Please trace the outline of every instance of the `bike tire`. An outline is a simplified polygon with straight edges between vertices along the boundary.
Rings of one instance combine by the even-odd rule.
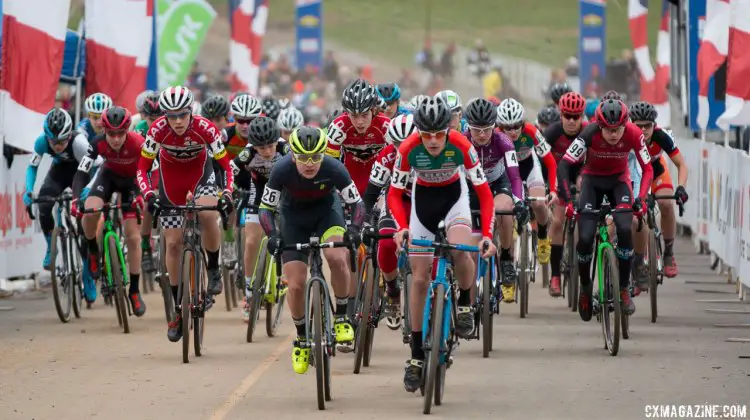
[[[656,236],[654,230],[651,230],[649,234],[648,249],[649,279],[649,291],[651,318],[651,323],[655,323],[658,315],[658,305],[657,301],[658,289],[658,258],[657,251],[658,253]]]
[[[281,316],[284,311],[285,302],[286,298],[286,294],[285,294],[278,297],[277,302],[273,304],[267,302],[266,311],[266,330],[268,337],[275,337],[279,325],[281,321]]]
[[[571,304],[570,308],[573,313],[578,311],[579,290],[580,286],[579,273],[579,266],[577,260],[575,236],[575,227],[568,225],[567,228],[568,230],[566,234],[566,246],[568,249],[568,264],[570,300]]]
[[[404,274],[402,286],[403,291],[402,304],[403,307],[402,312],[402,342],[405,344],[410,344],[411,342],[410,306],[409,302],[410,294],[409,290],[411,286],[412,275],[409,269]]]
[[[491,268],[488,262],[486,271],[484,274],[481,285],[482,286],[481,301],[482,302],[481,309],[482,339],[483,348],[482,357],[487,359],[492,348],[492,342],[493,338],[492,334],[492,321],[493,317],[491,303],[492,285],[491,272]]]
[[[445,286],[442,284],[436,284],[432,302],[432,307],[430,313],[431,317],[430,324],[430,330],[427,338],[430,345],[426,359],[424,387],[424,401],[423,414],[430,414],[433,401],[435,388],[439,367],[439,357],[441,350],[442,341],[443,319],[445,300]]]
[[[229,269],[226,265],[222,263],[222,279],[225,293],[224,293],[226,309],[227,312],[231,312],[232,308],[232,298],[231,293],[232,295],[231,289],[234,289],[234,287],[230,287],[231,282],[231,273]]]
[[[362,291],[360,303],[361,308],[358,308],[361,314],[356,331],[354,351],[355,353],[353,374],[359,374],[366,350],[370,326],[369,320],[371,315],[374,282],[373,277],[373,267],[371,259],[367,257],[360,274],[360,279],[358,283],[361,285]]]
[[[238,302],[241,302],[243,297],[245,297],[245,280],[244,257],[244,229],[237,225],[235,228],[235,252],[237,256],[237,262],[235,272],[235,282],[234,287]]]
[[[381,308],[381,301],[382,297],[381,292],[385,292],[379,285],[379,280],[381,276],[379,269],[376,267],[373,268],[373,292],[371,302],[371,318],[375,319],[378,315],[375,308]],[[369,367],[371,362],[374,340],[375,329],[375,325],[370,325],[368,333],[366,337],[365,350],[363,364],[365,367]],[[376,319],[373,324],[377,321]]]
[[[327,353],[323,348],[323,336],[324,332],[323,325],[323,317],[322,294],[319,282],[314,281],[311,287],[310,292],[312,296],[311,320],[313,327],[313,355],[316,373],[317,396],[318,410],[325,410],[325,372],[326,362],[323,358],[327,357]]]
[[[70,322],[72,303],[69,291],[71,287],[66,285],[70,279],[58,279],[58,274],[62,274],[67,277],[69,274],[68,259],[66,253],[67,243],[63,244],[66,240],[66,235],[60,227],[55,227],[52,233],[50,241],[50,271],[54,302],[57,314],[61,322],[66,323]],[[62,255],[63,269],[64,274],[57,272],[57,255],[59,251]],[[58,246],[58,240],[62,242]]]
[[[116,310],[125,334],[130,332],[128,320],[128,314],[125,300],[125,296],[123,274],[123,268],[119,256],[116,237],[110,234],[107,246],[109,247],[110,266],[112,270],[112,277],[115,289],[115,302]]]
[[[160,233],[159,242],[159,255],[158,259],[159,275],[159,281],[164,303],[165,317],[168,324],[174,318],[175,305],[174,298],[171,291],[171,284],[168,276],[166,264],[166,248],[164,235]]]
[[[520,251],[519,264],[520,269],[519,271],[518,278],[519,308],[520,318],[526,318],[528,307],[528,279],[529,273],[527,269],[530,266],[529,261],[530,256],[529,255],[529,229],[525,227],[521,234],[519,247]]]
[[[77,245],[75,235],[68,235],[68,244],[70,265],[72,272],[72,296],[73,300],[72,305],[73,313],[76,318],[81,318],[82,313],[83,299],[82,281],[83,272],[80,251]]]
[[[195,255],[193,251],[188,249],[183,251],[180,276],[180,291],[182,323],[182,349],[183,363],[189,363],[190,345],[190,332],[192,323],[191,320],[192,316],[191,305],[191,290],[195,276],[194,269]]]
[[[252,297],[248,303],[249,306],[248,311],[249,313],[248,324],[246,332],[246,341],[249,343],[253,342],[253,337],[256,325],[259,315],[260,306],[264,296],[261,295],[261,285],[266,281],[266,268],[267,258],[263,257],[267,254],[267,239],[263,237],[258,254],[257,263],[253,274]]]
[[[613,247],[606,247],[603,251],[600,263],[603,264],[604,279],[603,280],[605,300],[601,305],[603,312],[602,325],[605,342],[608,351],[611,356],[616,356],[619,351],[619,344],[622,312],[621,308],[619,292],[620,288],[620,283],[616,257]],[[613,307],[610,311],[609,302],[612,302]],[[611,312],[613,316],[613,319],[608,318]]]
[[[208,296],[205,291],[206,287],[203,270],[202,259],[196,257],[194,264],[194,278],[196,282],[193,291],[192,297],[198,316],[193,316],[193,342],[195,355],[198,357],[202,356],[203,347],[202,346],[204,335],[206,309]]]

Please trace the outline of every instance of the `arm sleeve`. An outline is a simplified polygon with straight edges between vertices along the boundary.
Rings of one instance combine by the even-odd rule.
[[[641,169],[634,152],[632,150],[628,156],[628,166],[632,183],[633,183],[633,196],[639,196],[640,186],[640,181],[642,177]]]
[[[386,196],[388,209],[390,210],[399,230],[404,229],[408,229],[409,226],[405,208],[402,201],[402,195],[408,186],[411,168],[408,162],[408,159],[404,158],[399,150],[393,170],[390,187]]]
[[[153,135],[156,130],[156,127],[152,126],[147,135],[141,151],[141,157],[138,166],[136,177],[138,185],[141,191],[145,196],[147,193],[152,192],[153,188],[150,177],[148,175],[153,165],[154,160],[159,150],[159,143],[156,142]]]
[[[464,162],[471,164],[473,161],[474,165],[466,168],[467,177],[471,181],[479,199],[480,207],[480,216],[483,237],[492,237],[492,233],[494,229],[495,214],[494,213],[494,203],[493,196],[479,159],[477,157],[477,153],[473,146],[470,146],[464,157]]]
[[[376,185],[371,182],[369,182],[364,194],[363,198],[365,206],[365,210],[368,215],[372,210],[379,196],[382,191],[382,188]]]
[[[516,201],[523,200],[524,198],[524,191],[516,154],[514,149],[511,147],[505,154],[506,173],[510,182],[512,193]]]
[[[33,191],[39,166],[46,151],[47,143],[46,139],[43,134],[35,141],[34,148],[26,173],[26,192],[31,193]]]
[[[281,174],[277,165],[272,171],[266,184],[262,194],[261,203],[258,214],[261,226],[267,236],[277,235],[278,233],[275,220],[274,213],[280,202],[281,198],[281,193],[282,183],[279,178]]]
[[[224,171],[223,177],[225,177],[224,182],[225,190],[232,192],[232,185],[234,181],[234,177],[233,170],[230,165],[230,160],[223,143],[222,131],[218,131],[209,145],[209,148],[215,161],[219,164]]]
[[[335,177],[334,182],[341,195],[343,201],[352,216],[351,224],[359,228],[364,221],[365,215],[365,206],[354,182],[346,169],[342,166]],[[337,166],[342,164],[336,162]]]
[[[570,184],[569,186],[570,170],[571,166],[579,163],[585,154],[587,146],[585,140],[579,137],[574,140],[568,148],[557,169],[558,184],[557,185],[558,195],[563,203],[567,202],[569,198]]]
[[[639,139],[635,144],[638,145],[636,150],[634,147],[634,149],[638,163],[641,168],[642,175],[640,184],[639,197],[644,198],[648,193],[651,184],[653,180],[653,169],[650,160],[650,155],[645,144],[645,140],[643,135],[641,132]]]

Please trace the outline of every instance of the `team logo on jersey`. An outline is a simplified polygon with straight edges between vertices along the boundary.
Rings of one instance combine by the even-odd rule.
[[[477,154],[476,150],[472,145],[469,150],[469,155],[471,163],[471,166],[473,166],[479,162],[478,154]],[[447,157],[447,152],[446,155]]]
[[[446,151],[445,154],[446,157],[451,157],[455,156],[455,152],[453,151]]]

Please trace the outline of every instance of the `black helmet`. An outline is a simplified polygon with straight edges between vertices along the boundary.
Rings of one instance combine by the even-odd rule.
[[[631,106],[629,112],[630,119],[633,121],[649,121],[654,122],[656,119],[658,114],[657,111],[653,105],[647,102],[643,101],[639,101],[632,105]]]
[[[452,115],[448,106],[440,97],[425,97],[419,104],[414,114],[414,123],[420,131],[435,132],[445,130],[449,127]]]
[[[372,85],[362,79],[357,79],[346,87],[343,93],[342,100],[342,105],[345,111],[349,113],[362,113],[368,111],[378,104],[378,96]]]
[[[469,125],[477,127],[485,127],[494,125],[497,118],[497,107],[493,105],[493,103],[486,99],[480,98],[471,101],[467,104],[464,115]]]
[[[396,101],[400,99],[401,95],[400,89],[397,83],[385,83],[376,85],[377,92],[380,97],[387,103]]]
[[[628,109],[624,102],[618,100],[610,99],[602,102],[597,109],[596,114],[596,120],[600,127],[615,128],[624,125],[628,120]]]
[[[68,112],[60,108],[54,108],[46,114],[44,125],[44,130],[47,140],[57,143],[69,140],[73,133],[73,121]]]
[[[159,100],[160,96],[158,92],[153,92],[148,95],[144,98],[142,106],[140,111],[144,116],[153,117],[158,117],[164,114],[164,112],[161,108],[159,104]]]
[[[309,126],[303,126],[293,131],[289,138],[290,147],[293,153],[307,155],[317,154],[325,152],[328,143],[327,141],[327,137],[320,128]]]
[[[280,135],[280,131],[275,120],[268,117],[263,116],[253,119],[248,128],[249,128],[248,140],[252,146],[265,146],[273,143],[279,140]]]
[[[263,112],[267,116],[275,120],[277,119],[281,110],[278,102],[273,96],[267,96],[262,99],[261,103]]]
[[[537,121],[539,124],[550,125],[561,120],[561,116],[560,111],[557,107],[553,106],[549,106],[539,111],[537,117]]]
[[[326,127],[330,126],[336,118],[343,114],[343,110],[341,109],[335,108],[337,109],[332,110],[328,116],[327,122],[326,123]]]
[[[549,94],[552,101],[556,104],[558,103],[560,99],[565,93],[571,92],[574,90],[566,83],[555,83],[550,89]]]
[[[615,100],[622,100],[622,97],[617,91],[611,90],[605,93],[602,97],[602,101],[605,101],[610,99]]]
[[[210,97],[202,103],[202,108],[201,113],[203,117],[210,119],[221,117],[226,117],[229,112],[229,103],[223,96],[219,95],[215,95]]]

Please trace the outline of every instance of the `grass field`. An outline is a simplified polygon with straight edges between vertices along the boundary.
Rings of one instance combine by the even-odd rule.
[[[431,22],[433,43],[443,44],[454,41],[461,46],[472,47],[475,39],[482,38],[490,51],[531,59],[555,66],[562,65],[567,57],[576,53],[578,33],[578,0],[381,0],[375,1],[353,0],[323,0],[324,34],[326,38],[353,49],[372,54],[400,65],[407,65],[413,62],[414,55],[421,47],[426,31],[427,5],[431,4]],[[627,0],[608,0],[607,21],[608,29],[607,50],[608,56],[619,56],[622,49],[631,47],[627,16]],[[293,28],[294,0],[272,0],[268,24]],[[653,0],[649,16],[650,42],[652,49],[656,41],[661,3]]]

